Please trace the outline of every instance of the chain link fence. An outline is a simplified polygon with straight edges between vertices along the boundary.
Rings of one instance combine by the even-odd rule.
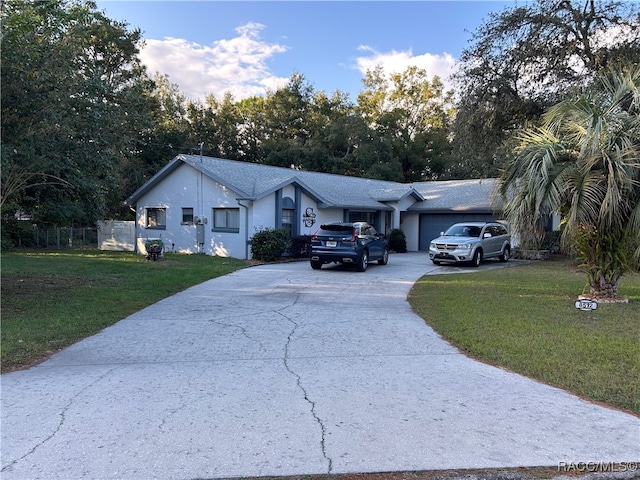
[[[84,247],[98,247],[98,231],[97,227],[43,227],[33,226],[33,234],[30,240],[35,248],[54,249],[70,249]]]

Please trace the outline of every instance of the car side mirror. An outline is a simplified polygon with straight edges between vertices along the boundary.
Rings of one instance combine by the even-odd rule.
[[[492,237],[492,234],[488,232],[485,232],[483,236],[483,238],[488,238]]]
[[[440,234],[440,236],[444,236],[444,231],[441,231]]]

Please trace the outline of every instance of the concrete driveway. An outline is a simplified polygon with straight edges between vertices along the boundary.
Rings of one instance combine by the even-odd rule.
[[[424,253],[393,254],[387,266],[372,265],[364,274],[333,266],[316,272],[305,262],[253,267],[198,285],[136,313],[104,331],[69,348],[34,369],[2,375],[2,479],[187,479],[244,476],[556,465],[562,462],[628,462],[640,459],[640,418],[587,402],[565,392],[467,358],[444,341],[411,311],[405,297],[414,282],[427,272],[447,272],[452,267],[433,267]],[[496,268],[501,264],[488,262],[480,268]]]

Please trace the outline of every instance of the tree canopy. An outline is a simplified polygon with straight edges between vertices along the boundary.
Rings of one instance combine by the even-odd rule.
[[[404,72],[385,75],[380,67],[367,73],[363,82],[365,89],[358,97],[358,106],[356,111],[362,114],[370,127],[389,142],[394,156],[401,165],[404,182],[436,179],[445,172],[450,148],[447,138],[450,124],[453,117],[453,92],[445,92],[441,80],[436,76],[430,81],[425,70],[410,66]]]
[[[10,0],[2,4],[2,201],[27,212],[38,222],[63,224],[92,221],[108,211],[112,192],[120,194],[117,174],[119,163],[147,121],[145,92],[147,79],[138,59],[139,30],[127,30],[126,25],[112,21],[96,10],[92,3],[76,3],[64,4],[60,1],[27,2]]]
[[[607,0],[560,1],[552,0],[535,0],[492,14],[472,36],[469,47],[463,51],[456,79],[459,100],[454,130],[454,157],[458,164],[452,166],[457,175],[468,172],[475,176],[496,176],[509,156],[512,145],[509,141],[512,133],[539,120],[545,108],[559,101],[574,89],[591,83],[602,70],[617,65],[637,65],[640,58],[640,9],[638,3]]]
[[[473,35],[469,47],[463,52],[454,93],[445,91],[442,80],[415,66],[393,74],[379,67],[367,72],[355,104],[344,91],[331,94],[315,90],[302,73],[294,72],[287,85],[263,95],[237,100],[230,93],[213,92],[202,100],[189,100],[167,76],[147,73],[139,58],[140,31],[106,17],[93,3],[76,0],[51,0],[32,2],[9,0],[2,3],[2,220],[22,211],[39,224],[75,225],[91,223],[100,218],[126,218],[130,213],[121,202],[177,154],[201,152],[211,156],[306,170],[406,182],[459,178],[497,177],[510,158],[516,139],[512,134],[529,125],[539,124],[544,110],[570,95],[572,89],[590,84],[599,71],[612,65],[636,66],[640,55],[639,5],[612,0],[579,2],[536,0],[491,15]]]

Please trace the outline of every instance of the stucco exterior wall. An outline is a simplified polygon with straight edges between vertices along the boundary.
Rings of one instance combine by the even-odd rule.
[[[165,245],[165,251],[185,253],[200,253],[241,258],[245,257],[246,210],[240,207],[236,199],[238,194],[184,164],[174,172],[171,177],[163,180],[146,194],[140,198],[136,205],[136,234],[138,251],[144,254],[144,243],[147,239],[158,238],[162,239]],[[240,232],[213,232],[212,208],[240,208]],[[147,208],[166,208],[166,228],[150,228],[146,226]],[[198,217],[204,226],[204,244],[198,244],[196,222],[182,224],[182,208],[183,208],[193,208],[194,217]]]
[[[317,208],[314,210],[316,214],[316,223],[305,233],[310,235],[316,232],[320,225],[324,223],[338,222],[343,220],[344,213],[343,209],[337,209]]]
[[[419,251],[419,214],[410,212],[401,212],[401,221],[400,228],[405,233],[407,244],[407,251]]]
[[[273,193],[257,201],[252,202],[253,206],[253,217],[250,221],[251,228],[249,232],[249,237],[252,237],[256,230],[261,230],[265,228],[276,228],[275,221],[275,193]]]
[[[416,203],[416,199],[412,196],[408,196],[399,201],[395,208],[394,215],[394,228],[400,228],[405,234],[408,251],[419,251],[419,246],[418,234],[419,230],[419,214],[415,213],[407,212],[410,207]]]

